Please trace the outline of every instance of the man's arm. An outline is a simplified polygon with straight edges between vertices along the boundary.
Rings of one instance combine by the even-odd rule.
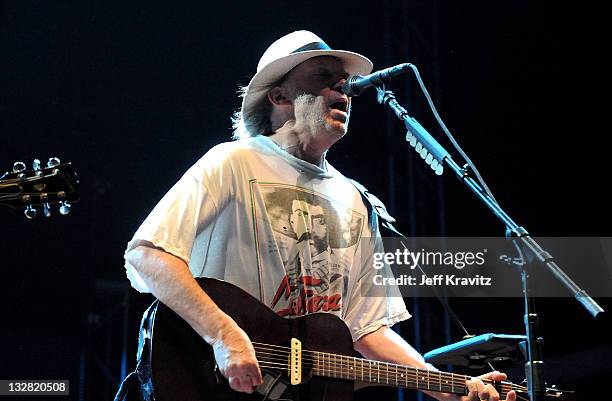
[[[411,366],[426,369],[436,369],[431,365],[426,363],[421,355],[400,336],[395,332],[386,326],[382,326],[381,328],[358,339],[354,344],[354,348],[366,358],[370,359]],[[429,395],[439,400],[449,401],[452,400],[471,401],[486,400],[495,401],[499,400],[499,396],[494,387],[489,384],[485,385],[482,380],[477,379],[470,380],[466,383],[470,392],[467,397],[460,397],[455,395],[443,393],[425,392]],[[506,379],[506,375],[502,373],[493,372],[480,377],[497,381]],[[514,392],[509,392],[507,399],[509,401],[513,401],[517,398]]]
[[[138,272],[154,295],[182,318],[208,343],[213,347],[217,363],[221,372],[229,381],[230,386],[237,391],[252,392],[255,386],[263,383],[253,347],[246,333],[237,325],[233,319],[222,311],[198,284],[191,274],[187,265],[183,260],[161,250],[146,242],[142,242],[140,246],[133,249],[127,254],[126,259]]]

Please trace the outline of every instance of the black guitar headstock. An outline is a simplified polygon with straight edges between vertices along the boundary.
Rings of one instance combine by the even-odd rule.
[[[61,164],[59,158],[51,157],[44,168],[38,159],[34,159],[32,169],[28,170],[23,162],[14,163],[12,172],[8,172],[0,177],[0,205],[5,205],[14,208],[24,208],[24,213],[27,218],[32,219],[36,217],[38,213],[36,208],[42,206],[43,214],[47,217],[51,216],[51,205],[59,204],[59,214],[66,215],[71,211],[71,202],[78,201],[79,179],[70,162]]]

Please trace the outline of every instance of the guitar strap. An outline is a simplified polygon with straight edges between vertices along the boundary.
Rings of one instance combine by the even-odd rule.
[[[349,180],[361,194],[365,204],[369,211],[371,216],[370,220],[371,228],[371,232],[374,233],[378,231],[379,218],[381,221],[381,226],[392,232],[395,236],[406,237],[394,227],[393,223],[395,223],[396,219],[390,215],[381,200],[371,193],[361,184],[355,180],[349,179]]]
[[[397,230],[393,225],[396,221],[387,211],[383,203],[377,197],[372,194],[362,185],[355,180],[349,179],[350,182],[358,189],[365,201],[366,207],[371,210],[371,217],[372,233],[377,231],[379,217],[382,221],[381,225],[397,236],[405,238],[407,237]],[[448,302],[447,298],[440,293],[435,285],[429,283],[429,286],[442,305],[445,311],[449,314],[451,318],[463,331],[467,332],[461,320],[457,315]],[[426,276],[425,272],[419,264],[415,267],[417,267],[421,273]]]

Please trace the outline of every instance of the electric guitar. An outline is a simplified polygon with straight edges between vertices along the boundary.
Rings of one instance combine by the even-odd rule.
[[[157,300],[148,308],[142,319],[139,343],[137,372],[143,397],[147,401],[168,401],[172,400],[191,401],[257,401],[272,400],[351,401],[354,389],[374,385],[390,386],[467,395],[466,382],[470,377],[457,374],[424,370],[412,367],[364,359],[355,352],[349,330],[342,320],[332,314],[316,313],[293,319],[282,318],[243,290],[223,281],[206,278],[197,278],[198,283],[222,310],[234,319],[252,340],[264,381],[253,394],[234,392],[217,369],[212,348],[184,321],[166,306]],[[528,400],[527,387],[505,382],[492,382],[504,400],[509,390],[516,390],[518,400]],[[550,389],[547,393],[547,401],[568,399],[569,393]]]
[[[29,219],[35,218],[38,213],[35,207],[42,206],[44,217],[51,217],[51,205],[59,204],[59,214],[66,215],[71,211],[71,202],[78,201],[79,182],[78,177],[70,162],[62,164],[58,158],[53,157],[48,160],[46,167],[42,167],[38,159],[34,160],[32,169],[28,170],[23,162],[14,162],[13,171],[0,175],[0,205],[8,206],[14,208],[24,208],[24,214]]]

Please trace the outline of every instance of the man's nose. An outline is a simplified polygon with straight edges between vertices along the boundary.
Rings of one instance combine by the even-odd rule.
[[[346,78],[342,78],[332,86],[331,89],[340,93],[344,94],[343,90],[342,92],[342,87],[346,82],[347,81]]]

